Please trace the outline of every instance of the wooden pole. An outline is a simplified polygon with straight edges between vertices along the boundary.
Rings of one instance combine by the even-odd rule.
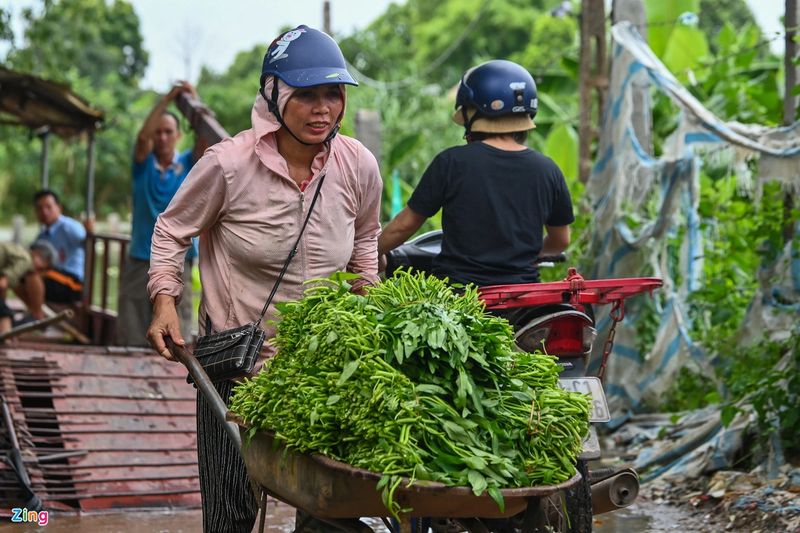
[[[798,57],[798,43],[794,40],[798,33],[796,29],[799,23],[800,15],[798,12],[798,0],[786,0],[785,9],[786,9],[784,22],[786,30],[785,35],[785,84],[784,125],[788,126],[795,122],[797,114],[798,96],[790,94],[793,89],[800,81],[798,74],[798,67],[792,62]]]
[[[28,323],[0,334],[0,341],[15,337],[24,333],[44,328],[50,325],[55,324],[63,320],[70,319],[74,314],[72,310],[67,309],[51,317],[47,317],[33,322]]]
[[[45,130],[40,136],[42,143],[42,154],[41,158],[42,176],[42,189],[49,189],[49,156],[50,132]]]
[[[595,90],[597,94],[597,123],[599,124],[603,117],[605,102],[605,91],[608,85],[605,33],[605,9],[603,0],[582,0],[580,31],[579,88],[579,177],[582,183],[587,182],[591,172],[591,143],[597,136],[597,130],[594,125],[592,95]],[[595,49],[593,53],[592,47],[594,43]]]
[[[786,29],[785,36],[785,90],[784,113],[783,121],[785,126],[791,125],[796,121],[798,104],[798,96],[790,94],[794,87],[800,83],[800,69],[793,62],[798,56],[798,43],[794,40],[798,33],[797,28],[800,20],[799,5],[798,0],[786,0],[784,24]],[[790,242],[794,238],[797,231],[797,224],[792,219],[791,215],[795,205],[794,199],[791,193],[784,192],[784,225],[783,232],[784,242]]]
[[[96,143],[94,130],[89,135],[88,163],[87,168],[87,179],[86,202],[86,214],[87,220],[93,219],[94,213],[93,205],[95,182],[95,157]]]
[[[639,88],[634,85],[632,89],[632,124],[637,139],[640,145],[646,153],[653,155],[652,138],[652,115],[650,107],[649,88]],[[646,9],[643,0],[613,0],[612,9],[612,24],[625,21],[630,22],[646,42],[647,40],[647,26]],[[614,67],[612,59],[611,67],[612,71]]]
[[[323,27],[325,33],[332,37],[333,37],[333,34],[331,26],[331,10],[330,1],[326,0],[323,7],[323,20],[324,24]]]

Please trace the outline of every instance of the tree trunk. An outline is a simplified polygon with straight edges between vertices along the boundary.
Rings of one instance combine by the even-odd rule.
[[[603,0],[582,0],[580,46],[579,79],[579,115],[578,119],[579,147],[579,177],[582,183],[587,183],[591,170],[591,148],[592,142],[597,136],[597,131],[594,127],[592,113],[593,109],[592,100],[592,91],[597,89],[598,103],[598,125],[603,116],[605,91],[608,84],[605,33],[605,9]],[[593,55],[592,46],[593,41],[595,46]]]
[[[795,122],[797,113],[798,96],[791,95],[791,91],[798,83],[798,68],[792,61],[797,58],[798,44],[794,39],[798,33],[796,29],[798,25],[798,0],[786,0],[786,4],[785,19],[784,23],[786,28],[785,39],[785,93],[784,116],[784,125],[790,125]]]

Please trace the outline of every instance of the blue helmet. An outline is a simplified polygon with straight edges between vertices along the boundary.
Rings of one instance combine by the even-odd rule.
[[[490,119],[516,115],[523,119],[526,115],[531,119],[536,115],[538,108],[537,88],[534,79],[526,69],[514,62],[503,60],[492,60],[472,68],[464,74],[457,90],[455,120],[464,125],[469,133],[473,121],[483,118]],[[472,117],[468,119],[467,112],[471,109],[477,110]]]
[[[348,72],[343,54],[334,40],[323,32],[301,24],[296,28],[284,33],[274,40],[268,49],[264,58],[260,83],[263,88],[267,75],[275,75],[288,85],[294,88],[328,84],[347,84],[357,86],[358,84]]]
[[[343,54],[334,40],[325,33],[301,24],[296,28],[280,35],[269,47],[264,58],[260,83],[260,92],[278,121],[300,144],[310,145],[300,139],[286,126],[278,108],[278,80],[273,85],[272,94],[268,96],[264,90],[266,78],[271,75],[279,78],[289,86],[295,88],[334,84],[346,84],[358,86],[358,84],[348,72]],[[340,125],[336,125],[324,142],[332,140],[338,132]]]

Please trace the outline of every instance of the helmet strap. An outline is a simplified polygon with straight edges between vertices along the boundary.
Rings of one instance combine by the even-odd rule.
[[[271,99],[266,96],[263,84],[260,89],[260,93],[267,103],[269,111],[275,116],[281,126],[299,143],[306,146],[315,146],[321,143],[308,143],[300,139],[288,128],[280,114],[278,103],[279,96],[278,79],[277,75],[273,75],[274,80]],[[337,124],[326,138],[321,144],[327,144],[334,138],[342,125]]]
[[[471,130],[473,124],[475,120],[477,120],[479,113],[477,109],[473,115],[472,118],[468,119],[466,108],[466,106],[462,105],[461,109],[464,122],[465,132],[464,137],[468,143],[472,142],[471,135],[472,131]]]

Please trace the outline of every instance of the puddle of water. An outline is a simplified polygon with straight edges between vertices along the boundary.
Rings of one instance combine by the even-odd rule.
[[[645,514],[637,511],[637,505],[635,504],[627,508],[612,512],[606,513],[596,517],[593,531],[597,533],[624,533],[643,532],[647,531],[650,520]]]

